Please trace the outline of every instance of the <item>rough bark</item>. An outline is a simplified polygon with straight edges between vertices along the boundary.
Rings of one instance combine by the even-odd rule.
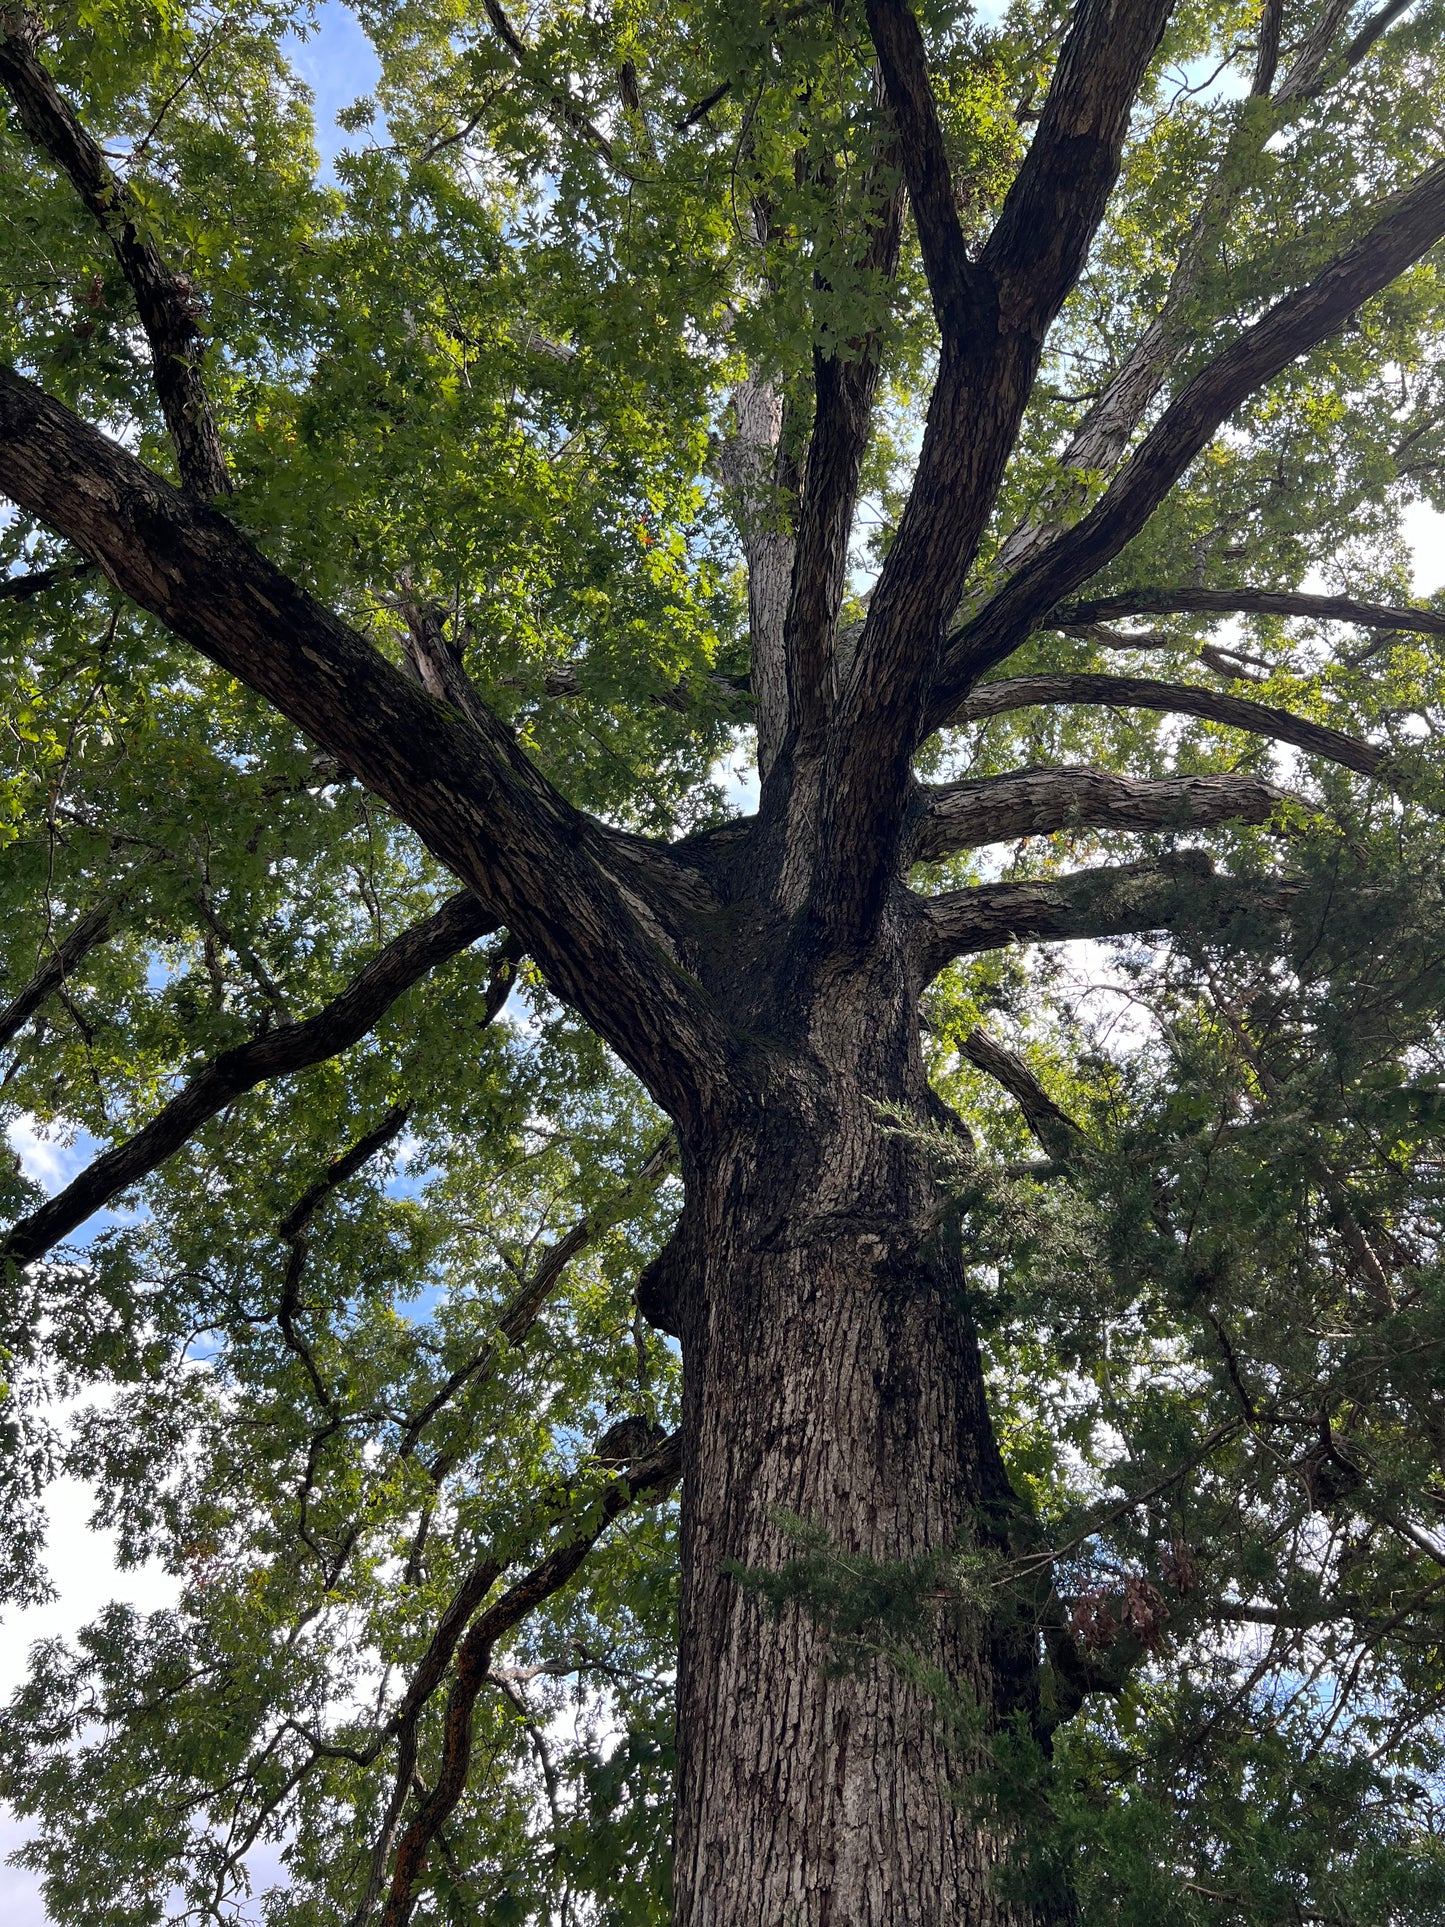
[[[823,1531],[839,1555],[881,1564],[1003,1544],[1015,1504],[994,1439],[957,1256],[935,1221],[935,1198],[914,1148],[880,1122],[875,1103],[929,1104],[917,1042],[917,975],[906,930],[891,918],[889,940],[856,971],[840,974],[813,1004],[784,1062],[774,1059],[764,1101],[746,1107],[723,1137],[687,1146],[689,1206],[681,1322],[686,1370],[684,1532],[676,1873],[677,1919],[687,1927],[790,1922],[802,1927],[889,1927],[901,1921],[992,1927],[1018,1918],[994,1893],[990,1873],[1005,1845],[959,1799],[978,1756],[951,1731],[944,1706],[881,1652],[846,1660],[816,1607],[792,1603],[776,1614],[738,1569],[780,1569],[795,1551],[787,1516]],[[924,1604],[913,1653],[981,1707],[986,1725],[1034,1707],[1034,1631],[1006,1602],[989,1618],[953,1599]]]

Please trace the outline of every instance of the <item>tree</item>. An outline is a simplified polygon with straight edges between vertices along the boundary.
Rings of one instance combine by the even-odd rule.
[[[92,1134],[97,1153],[48,1201],[12,1179],[9,1582],[32,1597],[53,1396],[99,1393],[66,1447],[134,1557],[164,1556],[182,1584],[177,1609],[40,1648],[5,1741],[8,1796],[34,1817],[56,1919],[226,1918],[258,1841],[285,1843],[276,1920],[663,1918],[670,1784],[679,1923],[1438,1919],[1445,1305],[1438,1265],[1441,607],[1409,598],[1399,512],[1442,496],[1440,6],[1030,4],[989,25],[963,7],[552,6],[365,10],[383,74],[333,186],[319,179],[284,6],[124,4],[1,16],[9,366],[0,375],[9,675],[7,1094],[17,1111]],[[758,807],[734,814],[714,771],[742,727],[757,741]],[[67,1247],[98,1209],[141,1197],[145,1212]],[[1141,1011],[1126,1049],[1089,1012]],[[563,1677],[593,1726],[560,1735]],[[1103,1005],[1078,990],[1117,938]]]

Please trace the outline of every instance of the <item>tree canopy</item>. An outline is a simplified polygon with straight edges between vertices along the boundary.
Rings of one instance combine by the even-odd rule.
[[[63,1470],[90,1480],[124,1557],[175,1576],[171,1609],[110,1608],[74,1642],[43,1641],[0,1727],[0,1779],[56,1922],[662,1922],[671,1918],[682,1477],[700,1488],[702,1317],[671,1253],[702,1271],[723,1088],[764,1091],[794,1008],[821,1011],[890,916],[906,914],[910,1022],[932,1097],[860,1074],[860,1109],[964,1281],[1010,1504],[984,1483],[977,1530],[885,1556],[831,1517],[770,1502],[717,1581],[817,1633],[801,1696],[896,1674],[949,1736],[959,1822],[996,1841],[988,1922],[1425,1924],[1445,1916],[1445,899],[1445,598],[1413,598],[1404,510],[1445,504],[1445,4],[1194,0],[755,6],[724,0],[357,5],[381,69],[334,170],[322,168],[296,53],[316,14],[281,0],[70,0],[1,11],[0,642],[8,698],[0,792],[3,1114],[84,1152],[55,1196],[5,1166],[3,1596],[44,1599],[45,1488]],[[1032,1697],[987,1720],[931,1642],[938,1613],[1025,1622]],[[866,1256],[876,1217],[827,1206]],[[247,1884],[263,1848],[286,1874],[261,1900]]]

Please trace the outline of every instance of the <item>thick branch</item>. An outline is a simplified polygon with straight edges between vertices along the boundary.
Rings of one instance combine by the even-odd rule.
[[[1167,409],[1090,513],[1028,562],[955,637],[929,706],[924,733],[932,732],[977,678],[1016,647],[1046,612],[1101,569],[1134,537],[1189,465],[1244,400],[1341,325],[1360,305],[1382,290],[1445,234],[1445,166],[1441,165],[1377,209],[1373,224],[1357,243],[1326,266],[1308,285],[1282,299],[1193,379]]]
[[[1241,106],[1179,252],[1163,305],[1130,351],[1112,380],[1086,413],[1059,459],[1060,478],[1028,518],[1008,536],[997,559],[996,576],[1005,578],[1064,529],[1088,503],[1082,471],[1112,473],[1189,336],[1191,302],[1206,256],[1225,231],[1232,211],[1255,173],[1249,162],[1298,109],[1284,110],[1317,94],[1360,60],[1410,0],[1391,0],[1324,75],[1319,71],[1342,13],[1338,0],[1332,0],[1324,39],[1312,34],[1276,92],[1274,115]],[[1281,12],[1278,0],[1265,0],[1253,93],[1267,93],[1273,83]]]
[[[574,1520],[561,1530],[556,1548],[534,1570],[510,1588],[474,1621],[457,1651],[455,1676],[445,1709],[442,1760],[436,1782],[400,1841],[382,1927],[406,1927],[414,1906],[414,1888],[422,1872],[429,1847],[464,1794],[470,1765],[473,1710],[487,1678],[495,1645],[527,1615],[571,1580],[609,1524],[634,1502],[663,1494],[676,1482],[681,1466],[681,1434],[673,1434],[628,1468],[586,1512],[586,1525]]]
[[[837,623],[846,585],[848,552],[879,370],[878,338],[872,334],[814,353],[815,419],[808,450],[784,640],[788,685],[789,726],[796,757],[815,758],[821,746],[826,719],[828,682]],[[891,142],[876,159],[864,198],[877,204],[870,210],[868,238],[859,266],[865,276],[890,282],[895,273],[901,240],[905,201],[896,148]]]
[[[729,1090],[730,1040],[698,985],[678,963],[666,890],[651,891],[647,879],[666,871],[695,886],[663,848],[618,835],[572,808],[527,759],[503,725],[480,705],[473,721],[435,700],[271,564],[224,517],[177,492],[121,449],[12,372],[0,369],[0,487],[26,512],[68,537],[114,584],[197,649],[281,710],[387,802],[518,937],[557,991],[592,1022],[675,1118],[693,1117]]]
[[[869,0],[867,18],[900,142],[900,154],[934,307],[946,337],[974,322],[983,294],[981,279],[969,261],[950,169],[918,22],[906,0]]]
[[[991,510],[1035,380],[1046,332],[1079,272],[1118,168],[1130,107],[1165,17],[1169,0],[1082,0],[1064,47],[1040,127],[977,271],[964,276],[956,261],[958,224],[942,204],[951,190],[917,25],[903,0],[871,0],[869,19],[901,137],[901,157],[941,306],[942,350],[913,491],[872,597],[867,620],[835,707],[815,903],[824,922],[851,940],[862,934],[888,897],[910,783],[909,763],[950,620]]]
[[[1043,336],[1078,277],[1118,173],[1132,106],[1172,8],[1170,0],[1080,0],[1061,50],[1037,129],[984,251],[980,265],[995,278],[1006,318]]]
[[[1191,614],[1219,615],[1250,614],[1345,622],[1364,627],[1445,636],[1445,611],[1372,603],[1344,596],[1248,589],[1185,589],[1132,590],[1096,599],[1065,603],[1050,611],[1046,626],[1074,626],[1138,615]]]
[[[1076,1122],[1049,1096],[1022,1058],[997,1042],[977,1026],[968,1033],[962,1047],[965,1057],[1012,1095],[1034,1136],[1051,1156],[1066,1161],[1077,1153],[1083,1142],[1083,1134]]]
[[[83,563],[58,565],[0,578],[0,601],[22,601],[31,599],[62,583],[80,578],[90,572],[91,564]]]
[[[1376,775],[1385,763],[1385,753],[1364,741],[1278,708],[1210,690],[1145,678],[1083,673],[1006,678],[978,685],[947,721],[955,723],[977,721],[1033,705],[1096,704],[1122,708],[1131,707],[1187,715],[1273,738],[1367,776]]]
[[[114,898],[97,905],[82,918],[49,954],[27,983],[0,1013],[0,1046],[8,1044],[46,998],[67,981],[89,953],[108,941],[113,932],[117,903]]]
[[[446,960],[496,928],[496,921],[468,893],[459,893],[431,917],[408,930],[379,952],[340,995],[307,1021],[279,1027],[214,1059],[143,1128],[98,1158],[36,1212],[16,1223],[0,1248],[0,1254],[20,1264],[32,1263],[120,1193],[153,1172],[205,1123],[241,1095],[266,1080],[299,1072],[347,1049],[370,1031],[397,997]],[[487,1001],[499,1008],[510,987],[510,970]]]
[[[201,368],[206,345],[189,279],[172,273],[142,228],[144,218],[128,187],[114,175],[101,151],[34,53],[42,25],[34,13],[15,9],[0,13],[0,83],[13,99],[23,130],[69,178],[85,206],[105,234],[133,294],[152,353],[154,383],[185,485],[204,498],[230,491],[221,443],[204,389]]]
[[[573,129],[609,164],[613,161],[613,145],[564,86],[543,78],[539,84],[554,115],[565,125]],[[512,56],[521,72],[530,79],[534,79],[536,63],[532,53],[515,29],[498,0],[484,0],[484,10],[498,38]]]
[[[1086,828],[1136,831],[1201,827],[1226,821],[1263,822],[1284,799],[1284,792],[1256,776],[1224,774],[1147,782],[1087,769],[1040,769],[938,787],[926,792],[926,809],[913,835],[912,860],[925,861],[988,843]]]
[[[783,394],[775,382],[751,372],[731,393],[734,429],[719,448],[716,466],[720,478],[731,493],[747,571],[750,648],[750,686],[756,708],[758,774],[766,781],[784,740],[789,718],[784,632],[795,556],[796,468],[784,445],[785,409]],[[547,694],[557,693],[570,665],[548,677]],[[679,685],[684,703],[690,693]]]
[[[1224,925],[1244,913],[1276,915],[1286,913],[1299,888],[1291,882],[1256,883],[1214,878],[1207,858],[1190,850],[1170,859],[1096,869],[1035,881],[991,884],[919,899],[918,958],[925,978],[933,976],[953,958],[996,948],[1014,941],[1060,941],[1147,933],[1169,928],[1183,920]]]

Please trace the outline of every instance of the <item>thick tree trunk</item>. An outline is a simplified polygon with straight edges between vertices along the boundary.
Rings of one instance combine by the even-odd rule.
[[[882,1128],[871,1098],[927,1104],[912,999],[895,981],[887,998],[876,980],[833,987],[808,1030],[811,1049],[776,1079],[768,1101],[692,1162],[685,1233],[688,1285],[680,1307],[687,1389],[676,1877],[679,1927],[999,1927],[1025,1918],[997,1897],[990,1876],[1004,1845],[960,1800],[971,1762],[939,1699],[884,1656],[840,1668],[836,1640],[806,1603],[774,1613],[756,1587],[735,1577],[737,1566],[776,1570],[800,1550],[782,1515],[825,1529],[834,1550],[879,1564],[1002,1542],[1013,1501],[986,1410],[980,1363],[956,1258],[950,1257],[918,1149]],[[993,1618],[941,1599],[924,1606],[916,1654],[995,1721],[1031,1704],[1036,1673],[1033,1633],[1005,1603]]]

